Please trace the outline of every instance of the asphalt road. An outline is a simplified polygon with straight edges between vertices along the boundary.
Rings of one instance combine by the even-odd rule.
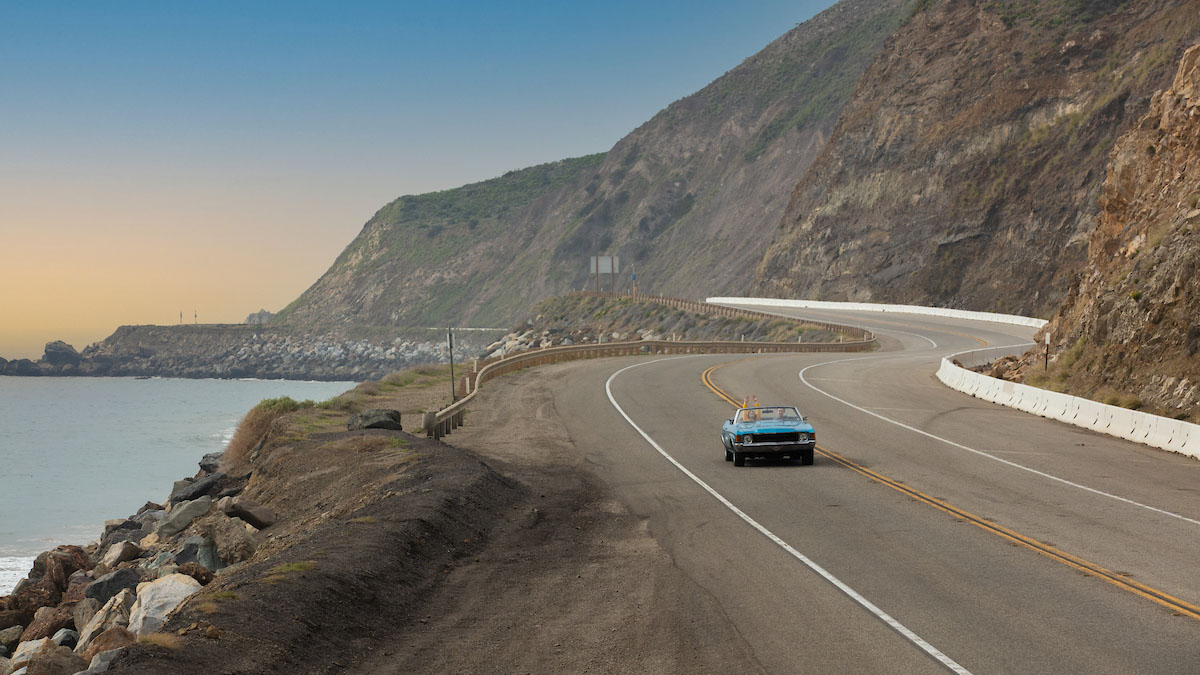
[[[978,347],[1028,342],[1032,329],[988,323],[895,314],[881,315],[803,310],[804,316],[867,326],[880,336],[883,350],[871,354],[657,357],[599,360],[563,368],[553,388],[554,405],[574,445],[633,512],[642,517],[677,566],[717,601],[729,631],[742,636],[760,669],[776,673],[936,673],[1200,673],[1200,462],[976,400],[942,386],[933,375],[941,355]],[[811,468],[790,462],[754,462],[739,469],[724,461],[719,428],[733,408],[701,382],[703,371],[716,365],[713,383],[735,399],[754,394],[762,404],[795,404],[814,423],[821,452]]]

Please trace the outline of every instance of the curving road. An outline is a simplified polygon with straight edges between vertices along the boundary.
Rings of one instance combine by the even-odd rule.
[[[646,518],[654,535],[681,569],[718,602],[724,623],[748,645],[760,669],[767,672],[990,673],[1200,673],[1200,462],[980,401],[945,388],[932,376],[942,355],[967,349],[1029,342],[1033,328],[910,315],[797,310],[796,315],[865,326],[879,334],[883,350],[870,354],[820,354],[607,359],[572,366],[553,388],[554,403],[575,445],[632,510]],[[797,405],[815,423],[820,451],[815,466],[757,461],[738,469],[723,460],[718,428],[733,408],[719,394]],[[710,377],[718,393],[704,384],[701,376],[716,365]]]

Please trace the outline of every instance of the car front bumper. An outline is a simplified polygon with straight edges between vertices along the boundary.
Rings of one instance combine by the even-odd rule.
[[[779,442],[750,443],[748,444],[734,443],[734,449],[741,454],[748,456],[759,456],[763,457],[793,455],[814,451],[816,443],[814,439],[807,441]]]

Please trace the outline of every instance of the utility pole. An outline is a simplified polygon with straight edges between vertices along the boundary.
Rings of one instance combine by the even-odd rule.
[[[451,329],[449,326],[447,329],[450,364],[450,379],[452,403],[457,401],[456,400],[454,368],[453,351],[453,334]]]

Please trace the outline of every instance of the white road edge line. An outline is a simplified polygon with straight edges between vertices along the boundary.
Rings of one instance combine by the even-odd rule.
[[[611,404],[634,430],[646,440],[656,451],[687,476],[739,517],[838,589],[951,671],[963,675],[972,675],[969,671],[950,658],[819,565],[801,553],[740,509],[670,455],[659,444],[637,425],[618,403],[613,395],[611,386],[616,377],[630,369],[669,359],[656,359],[651,361],[631,365],[614,372],[605,383],[606,393]]]
[[[843,359],[813,364],[802,369],[798,374],[801,381],[811,389],[849,407],[918,434],[946,444],[1065,485],[1190,523],[1200,525],[1200,521],[1179,514],[1081,484],[1026,466],[933,434],[876,413],[868,409],[849,402],[815,386],[805,375],[808,370],[822,366],[853,361],[870,360],[876,358],[892,358],[890,356],[862,357]],[[1019,345],[1009,345],[1013,347],[1024,346],[1031,343],[1023,343]]]

